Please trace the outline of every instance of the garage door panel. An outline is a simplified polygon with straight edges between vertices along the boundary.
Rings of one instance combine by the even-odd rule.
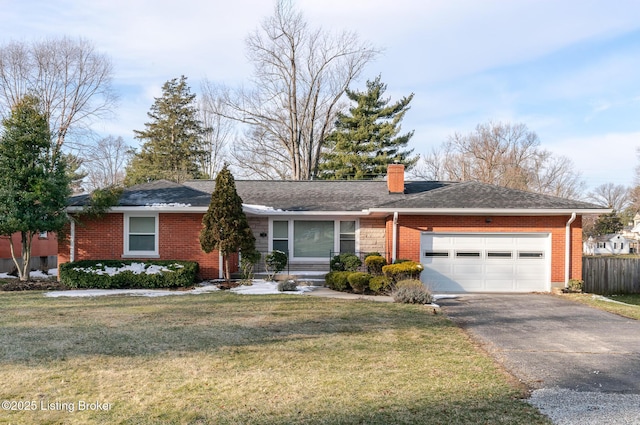
[[[503,292],[508,291],[527,292],[548,290],[548,271],[550,267],[548,262],[549,234],[504,234],[423,234],[421,241],[421,261],[426,266],[421,278],[425,283],[440,291],[463,292]],[[433,256],[439,251],[438,257]]]

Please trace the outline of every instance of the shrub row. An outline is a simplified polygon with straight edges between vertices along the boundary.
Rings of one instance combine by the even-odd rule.
[[[112,289],[149,288],[171,288],[186,287],[194,284],[198,271],[198,263],[189,261],[140,261],[130,261],[108,260],[99,261],[91,260],[84,260],[75,262],[61,264],[59,270],[59,278],[62,284],[70,288]]]

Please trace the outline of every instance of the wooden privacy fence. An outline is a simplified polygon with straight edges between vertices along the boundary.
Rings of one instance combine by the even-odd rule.
[[[583,257],[583,273],[582,273],[584,284],[583,291],[585,292],[604,295],[630,293],[640,293],[640,258],[624,258],[608,256],[606,257]]]

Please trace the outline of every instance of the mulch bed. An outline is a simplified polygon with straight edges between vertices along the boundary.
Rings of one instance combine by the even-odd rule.
[[[17,279],[13,280],[7,281],[0,281],[0,291],[19,291],[42,290],[63,290],[67,289],[63,284],[54,280],[36,280],[32,281],[22,282]]]

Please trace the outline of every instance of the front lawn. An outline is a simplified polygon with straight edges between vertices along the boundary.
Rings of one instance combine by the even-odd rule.
[[[358,301],[349,301],[294,295],[244,296],[223,291],[208,294],[149,298],[143,297],[45,298],[41,292],[0,293],[0,398],[14,403],[3,405],[0,423],[131,424],[439,424],[550,424],[546,418],[520,399],[527,394],[459,329],[443,316],[424,306]]]
[[[591,294],[586,294],[576,293],[574,294],[562,294],[561,296],[599,309],[637,320],[640,320],[640,294],[626,295],[613,295],[605,297],[615,302],[608,301],[599,296]]]

